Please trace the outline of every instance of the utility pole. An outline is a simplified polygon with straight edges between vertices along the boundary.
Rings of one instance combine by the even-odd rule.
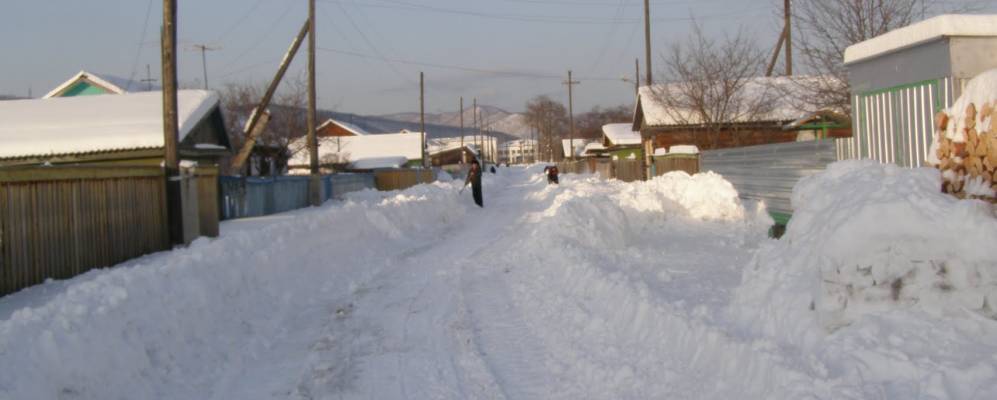
[[[476,131],[478,126],[476,98],[474,98],[472,108],[473,106],[473,123],[472,132],[474,133],[473,138],[473,143],[477,146],[477,138]],[[480,158],[480,148],[478,148],[479,154],[475,158]]]
[[[792,47],[791,34],[792,29],[791,20],[791,0],[784,0],[785,38],[785,51],[786,73],[787,76],[793,76],[793,71]]]
[[[422,164],[425,168],[427,164],[426,155],[426,134],[425,125],[424,102],[424,76],[423,72],[420,72],[420,121],[421,143],[421,150]]]
[[[147,66],[147,78],[140,81],[143,82],[147,84],[147,90],[151,91],[152,89],[152,83],[156,81],[156,80],[152,78],[151,73],[151,67],[148,63]]]
[[[206,51],[215,51],[221,49],[218,47],[212,47],[205,44],[196,44],[191,46],[192,49],[201,51],[202,58],[202,62],[204,85],[204,89],[208,91],[208,77],[206,63]]]
[[[161,33],[161,48],[163,91],[164,165],[166,184],[168,228],[170,242],[176,245],[184,243],[181,186],[178,152],[178,136],[176,46],[176,22],[177,6],[175,0],[163,0],[163,22]]]
[[[463,97],[461,96],[459,100],[459,111],[460,131],[460,135],[461,139],[460,143],[461,159],[461,164],[466,162],[465,156],[464,143],[464,128],[463,105]]]
[[[279,84],[297,53],[302,43],[310,30],[310,21],[306,20],[283,58],[276,74],[270,83],[260,102],[252,112],[249,119],[244,127],[244,133],[246,140],[242,148],[233,159],[231,165],[232,170],[237,171],[242,170],[244,163],[249,156],[255,144],[256,138],[259,133],[263,131],[265,127],[257,128],[257,125],[261,124],[265,125],[268,119],[264,118],[265,111],[277,89]]]
[[[318,160],[318,153],[316,133],[316,72],[315,63],[316,53],[315,0],[309,0],[308,4],[309,10],[309,30],[308,39],[309,43],[308,72],[308,93],[307,130],[307,140],[310,156],[310,174],[309,197],[313,206],[319,206],[321,203],[321,181],[319,173]]]
[[[635,58],[635,81],[634,79],[635,87],[635,95],[639,95],[640,79],[640,77],[639,58]]]
[[[649,86],[652,84],[651,47],[650,23],[649,0],[644,0],[644,11],[645,33],[645,46],[646,70],[646,80],[645,84]]]
[[[572,87],[581,82],[572,80],[572,71],[568,69],[568,80],[562,83],[568,86],[569,102],[569,125],[570,129],[569,138],[569,149],[571,153],[569,158],[573,160],[575,159],[575,149],[574,144],[575,128],[573,118],[573,94]]]
[[[784,28],[780,35],[766,69],[766,77],[772,76],[780,51],[785,50],[786,75],[790,77],[793,73],[792,62],[791,25],[791,0],[784,0]]]

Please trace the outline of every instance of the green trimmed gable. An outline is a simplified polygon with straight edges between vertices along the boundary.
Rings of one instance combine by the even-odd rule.
[[[75,83],[58,95],[57,97],[70,97],[83,96],[96,95],[111,94],[111,92],[103,88],[84,81]]]

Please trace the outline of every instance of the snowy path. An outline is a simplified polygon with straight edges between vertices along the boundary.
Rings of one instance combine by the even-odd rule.
[[[535,169],[506,169],[485,178],[486,209],[474,207],[467,193],[458,198],[459,182],[429,184],[398,193],[363,192],[342,203],[270,217],[225,223],[220,239],[200,241],[185,249],[157,254],[63,282],[54,282],[0,299],[0,399],[544,399],[857,398],[979,398],[978,393],[993,393],[996,358],[959,349],[996,349],[997,332],[988,321],[963,322],[950,333],[924,333],[929,322],[889,320],[828,336],[808,313],[789,324],[816,327],[789,337],[769,328],[785,322],[782,315],[749,308],[755,294],[770,295],[767,291],[743,291],[742,273],[757,254],[775,242],[765,239],[768,217],[737,200],[732,187],[716,175],[670,176],[638,185],[567,175],[560,186],[547,186]],[[928,348],[933,338],[949,341],[957,356]],[[917,349],[928,357],[910,362],[904,347]],[[779,305],[792,312],[806,311],[806,302]],[[882,333],[892,324],[914,328]]]

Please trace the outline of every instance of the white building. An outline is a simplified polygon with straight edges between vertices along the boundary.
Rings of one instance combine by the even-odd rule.
[[[499,146],[498,152],[499,156],[499,162],[513,164],[522,164],[535,162],[536,158],[537,145],[535,140],[527,139],[519,139],[506,142]]]

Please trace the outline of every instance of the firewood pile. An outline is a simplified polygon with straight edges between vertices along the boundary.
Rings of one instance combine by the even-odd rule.
[[[938,162],[936,166],[942,173],[943,180],[942,187],[943,192],[955,195],[961,198],[978,198],[997,203],[994,194],[997,190],[997,122],[992,118],[997,116],[997,103],[986,102],[977,108],[976,104],[970,103],[965,107],[963,115],[951,115],[944,110],[936,115],[935,149]]]

